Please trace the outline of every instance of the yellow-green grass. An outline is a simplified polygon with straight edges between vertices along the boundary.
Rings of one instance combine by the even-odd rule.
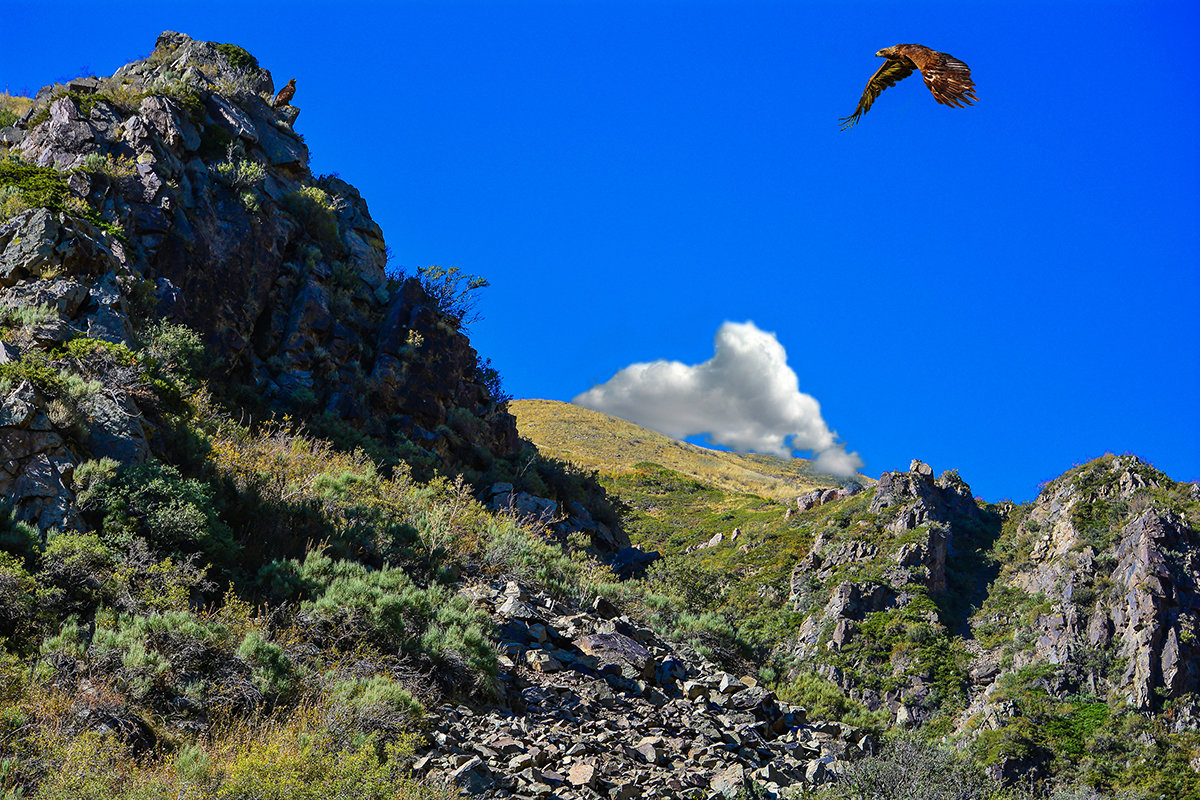
[[[0,128],[10,124],[9,119],[18,119],[33,105],[33,98],[17,95],[12,95],[8,91],[0,92],[0,119],[4,120],[5,124],[0,124]]]
[[[511,401],[509,408],[516,418],[520,434],[531,441],[547,456],[571,462],[581,467],[607,473],[629,472],[638,463],[653,462],[722,490],[753,495],[788,503],[799,495],[816,488],[834,487],[842,483],[837,478],[816,471],[808,460],[712,450],[678,440],[627,421],[582,406],[550,400],[530,399]],[[860,475],[857,480],[866,485],[874,482]]]

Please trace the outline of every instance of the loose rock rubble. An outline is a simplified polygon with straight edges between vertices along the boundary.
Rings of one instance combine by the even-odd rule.
[[[416,773],[442,779],[475,796],[574,800],[652,798],[719,798],[754,787],[761,797],[778,797],[783,789],[831,781],[838,762],[872,752],[876,743],[863,731],[838,723],[809,722],[805,710],[781,702],[752,678],[735,676],[702,659],[689,658],[600,599],[586,612],[513,584],[475,586],[465,590],[476,602],[494,612],[501,640],[501,702],[493,710],[448,706],[433,710],[430,745],[413,764]]]

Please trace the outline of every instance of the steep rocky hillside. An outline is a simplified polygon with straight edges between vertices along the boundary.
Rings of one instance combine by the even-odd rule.
[[[106,76],[48,86],[31,99],[0,98],[0,623],[0,792],[11,798],[443,797],[465,792],[501,797],[704,797],[825,785],[838,763],[869,754],[877,742],[862,729],[815,720],[762,687],[717,620],[687,614],[685,599],[621,577],[644,569],[650,556],[629,546],[623,521],[591,474],[544,455],[519,438],[494,374],[476,355],[461,328],[477,280],[433,267],[412,276],[388,274],[382,234],[355,188],[332,176],[312,176],[295,106],[272,106],[273,78],[243,48],[164,33],[150,56]]]
[[[165,33],[148,59],[124,67],[113,76],[46,87],[16,124],[4,129],[5,161],[0,173],[7,209],[0,237],[5,306],[43,309],[44,318],[25,325],[29,345],[61,345],[78,333],[116,344],[132,344],[138,321],[152,318],[184,324],[202,335],[213,363],[209,373],[212,389],[247,387],[240,399],[310,417],[326,417],[361,433],[483,470],[517,445],[513,420],[498,404],[449,303],[439,304],[416,277],[388,276],[383,235],[357,190],[333,176],[314,176],[308,169],[308,149],[293,128],[299,109],[270,107],[271,77],[239,49]],[[130,439],[125,430],[106,433],[106,420],[116,420],[145,442],[155,433],[126,391],[118,391],[91,415],[93,449],[101,438]]]
[[[433,266],[411,276],[388,272],[383,236],[357,191],[337,177],[311,175],[294,105],[272,106],[273,78],[243,48],[164,33],[150,56],[106,76],[45,87],[34,99],[0,95],[0,696],[0,792],[6,798],[433,798],[463,795],[529,798],[987,798],[1200,797],[1197,485],[1177,483],[1132,456],[1106,457],[1068,471],[1025,506],[981,504],[953,470],[936,478],[925,465],[839,485],[799,462],[705,451],[563,403],[505,401],[496,376],[462,332],[477,279]]]

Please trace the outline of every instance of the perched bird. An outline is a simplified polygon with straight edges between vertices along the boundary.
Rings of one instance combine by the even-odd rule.
[[[296,79],[289,79],[287,84],[277,93],[272,102],[273,108],[279,108],[288,104],[295,94],[296,86]]]
[[[939,52],[918,44],[900,44],[877,51],[876,56],[887,59],[877,72],[871,77],[853,114],[840,120],[842,130],[853,127],[883,91],[911,74],[914,69],[919,69],[926,84],[937,102],[948,106],[959,107],[971,104],[977,100],[969,68],[965,63],[946,53]]]

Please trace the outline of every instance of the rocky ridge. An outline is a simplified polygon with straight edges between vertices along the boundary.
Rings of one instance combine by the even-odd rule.
[[[42,320],[6,335],[2,359],[18,374],[21,360],[51,353],[78,336],[134,347],[145,319],[183,323],[201,334],[214,361],[208,384],[217,392],[249,387],[260,406],[338,425],[406,450],[409,459],[482,471],[517,447],[516,428],[490,384],[452,308],[431,296],[419,279],[389,276],[382,233],[356,189],[334,176],[314,176],[308,169],[308,149],[293,127],[299,112],[294,106],[270,107],[273,80],[244,51],[168,32],[160,36],[152,56],[121,68],[110,78],[87,78],[45,87],[24,117],[4,131],[4,157],[29,179],[62,186],[59,209],[33,207],[0,223],[0,309],[43,309]],[[7,391],[0,430],[4,450],[0,486],[13,500],[17,518],[46,527],[73,528],[71,473],[81,458],[107,456],[137,462],[162,443],[154,404],[135,375],[107,376],[106,392],[93,394],[81,408],[86,430],[78,443],[55,420],[53,392],[28,381]]]
[[[844,650],[872,614],[909,611],[933,625],[940,624],[938,613],[927,605],[929,600],[948,591],[947,560],[952,552],[956,528],[981,526],[983,520],[967,485],[951,470],[935,480],[928,465],[915,459],[907,472],[884,472],[870,495],[870,504],[843,528],[834,524],[817,532],[810,551],[792,571],[790,599],[796,611],[805,615],[795,637],[794,656],[800,664],[823,664],[820,670],[872,709],[884,707],[908,720],[929,700],[928,676],[919,671],[901,680],[901,687],[882,692],[859,686],[826,658],[828,652]],[[800,503],[815,507],[819,498],[804,497]],[[894,666],[903,673],[908,667]]]
[[[1027,617],[1030,624],[981,661],[980,672],[991,677],[1041,663],[1059,666],[1059,691],[1086,689],[1094,695],[1120,697],[1137,709],[1150,712],[1166,701],[1192,696],[1200,687],[1196,633],[1200,617],[1200,556],[1196,549],[1200,542],[1195,524],[1200,485],[1175,483],[1133,456],[1105,457],[1073,471],[1047,485],[1014,531],[1021,557],[999,576],[1006,585],[1046,610]],[[997,622],[985,606],[979,625]]]
[[[1173,702],[1180,730],[1190,729],[1198,683],[1196,629],[1200,607],[1196,515],[1200,510],[1200,486],[1176,483],[1133,456],[1106,456],[1052,480],[1028,506],[983,507],[953,470],[935,479],[927,465],[915,460],[908,472],[884,473],[866,503],[816,533],[811,550],[793,570],[791,602],[803,616],[792,647],[796,662],[827,677],[869,710],[886,710],[896,722],[914,726],[938,713],[950,692],[958,693],[957,729],[1000,730],[1021,715],[1012,689],[1032,674],[1051,698],[1092,697],[1149,714]],[[940,646],[941,662],[931,659]]]

